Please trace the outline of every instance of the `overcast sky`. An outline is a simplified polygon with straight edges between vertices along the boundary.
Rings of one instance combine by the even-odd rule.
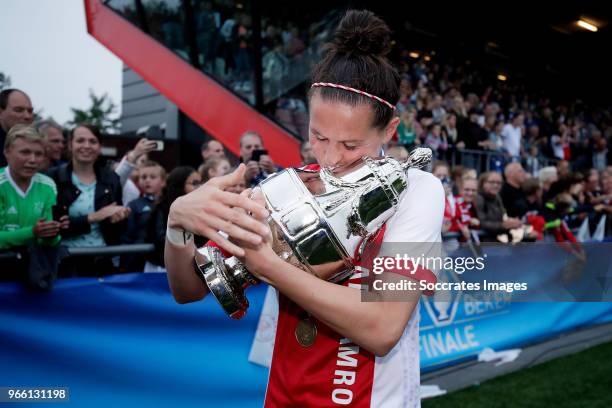
[[[72,119],[70,107],[85,108],[89,106],[89,88],[93,89],[97,96],[107,92],[120,110],[121,100],[121,77],[122,65],[120,60],[87,33],[86,28],[83,0],[2,0],[0,16],[0,72],[10,76],[13,87],[22,89],[30,95],[35,110],[43,109],[43,117],[51,116],[61,124]]]

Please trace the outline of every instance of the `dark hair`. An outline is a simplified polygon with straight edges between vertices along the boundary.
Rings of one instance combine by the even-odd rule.
[[[331,43],[327,44],[327,51],[323,60],[315,67],[312,77],[313,83],[321,82],[334,83],[358,89],[379,97],[394,105],[399,99],[400,76],[396,69],[392,66],[386,57],[391,47],[391,31],[385,22],[369,11],[349,10],[341,20]],[[353,92],[327,87],[312,88],[309,94],[310,98],[316,91],[324,100],[339,101],[354,106],[362,104],[369,104],[373,109],[374,115],[373,126],[380,129],[385,128],[394,115],[394,111],[386,105],[373,99]]]
[[[14,88],[8,88],[10,89],[5,89],[0,92],[0,109],[6,109],[8,105],[8,100],[10,96],[13,92],[19,92],[27,96],[28,95],[24,92],[18,89]]]
[[[526,180],[522,183],[521,188],[523,192],[526,196],[529,196],[537,192],[537,191],[542,189],[539,180],[538,180],[534,178],[531,178]]]
[[[69,142],[71,142],[74,136],[74,133],[77,128],[82,127],[88,129],[97,139],[100,144],[102,144],[102,135],[100,129],[96,126],[92,124],[86,123],[78,123],[69,133]]]
[[[180,166],[173,169],[168,175],[166,182],[166,186],[163,190],[159,205],[163,210],[169,210],[170,205],[179,197],[185,195],[185,183],[191,174],[196,173],[195,169],[189,166]]]

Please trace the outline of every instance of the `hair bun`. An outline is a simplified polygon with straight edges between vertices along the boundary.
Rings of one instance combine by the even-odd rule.
[[[373,13],[366,10],[361,11],[355,10],[349,10],[345,15],[340,22],[331,45],[336,52],[342,54],[353,54],[370,55],[383,57],[390,51],[391,45],[391,31],[387,24]]]

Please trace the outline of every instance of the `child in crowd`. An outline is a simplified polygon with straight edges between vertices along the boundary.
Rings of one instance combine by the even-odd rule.
[[[166,171],[161,165],[154,161],[148,160],[141,164],[139,168],[138,186],[144,195],[130,202],[128,206],[131,210],[131,214],[128,218],[126,231],[121,243],[128,244],[144,243],[146,228],[152,209],[160,197],[163,189],[166,183]],[[143,271],[145,260],[143,256],[127,256],[122,259],[122,269],[128,272]]]
[[[200,174],[204,183],[213,178],[225,175],[229,173],[231,168],[229,160],[223,157],[221,158],[211,158],[206,161],[199,169]]]

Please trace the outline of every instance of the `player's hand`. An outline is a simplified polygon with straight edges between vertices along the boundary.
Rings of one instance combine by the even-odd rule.
[[[248,214],[255,214],[259,217],[267,217],[269,213],[264,206],[245,196],[225,191],[229,187],[237,185],[244,177],[246,167],[242,163],[235,171],[227,175],[213,178],[199,188],[188,194],[178,198],[171,206],[168,221],[168,227],[182,229],[209,238],[221,247],[236,256],[244,256],[244,250],[239,246],[231,242],[218,232],[222,231],[236,239],[256,245],[262,242],[262,237],[268,233],[268,229],[260,222]],[[243,212],[235,211],[234,208],[242,208]]]

